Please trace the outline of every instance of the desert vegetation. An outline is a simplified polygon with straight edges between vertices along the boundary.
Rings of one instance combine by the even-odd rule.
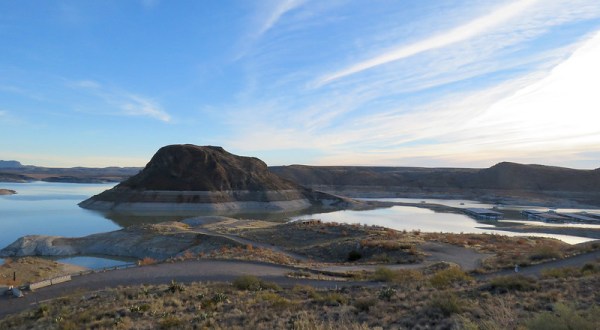
[[[249,228],[236,231],[239,236],[257,241],[279,246],[296,253],[304,255],[316,261],[325,262],[395,263],[414,263],[422,261],[424,256],[416,247],[423,241],[416,232],[402,232],[382,227],[353,224],[329,223],[323,223],[316,220],[303,222],[299,221],[261,228]]]
[[[77,329],[83,326],[94,329],[181,329],[239,329],[243,328],[262,329],[335,329],[409,328],[414,329],[437,328],[460,329],[595,329],[600,320],[599,293],[594,288],[600,287],[600,262],[593,262],[579,268],[557,271],[537,279],[516,275],[477,281],[458,269],[451,266],[430,272],[378,269],[371,276],[384,282],[379,285],[321,289],[306,285],[281,286],[250,275],[239,277],[231,283],[179,283],[174,281],[161,285],[144,285],[116,288],[93,292],[78,292],[36,305],[21,314],[9,316],[0,321],[0,328],[23,329]]]
[[[571,245],[556,239],[537,237],[512,237],[494,234],[463,234],[441,233],[422,233],[425,239],[474,249],[478,251],[491,254],[490,256],[482,261],[482,265],[477,271],[482,273],[495,271],[501,269],[512,268],[517,264],[521,266],[526,266],[556,259],[560,259],[571,256],[600,249],[600,243],[596,242],[591,242],[575,245]]]

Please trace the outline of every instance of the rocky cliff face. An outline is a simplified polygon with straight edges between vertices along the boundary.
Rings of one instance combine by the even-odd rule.
[[[233,155],[220,147],[188,145],[169,145],[160,149],[142,171],[111,189],[82,202],[80,206],[91,209],[131,211],[175,210],[182,211],[216,211],[221,212],[254,210],[258,211],[297,210],[316,205],[343,205],[349,201],[334,196],[317,193],[271,173],[264,162],[256,158]]]
[[[268,171],[267,165],[257,158],[233,155],[220,147],[208,146],[203,147],[192,145],[172,145],[161,148],[152,158],[143,171],[118,185],[117,189],[183,191],[232,191],[236,190],[251,191],[299,190],[299,186]]]

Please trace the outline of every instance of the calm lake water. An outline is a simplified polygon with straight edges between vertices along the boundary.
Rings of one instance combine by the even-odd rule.
[[[111,188],[114,184],[79,184],[36,182],[32,183],[0,183],[0,188],[16,190],[18,195],[0,196],[0,248],[7,246],[22,236],[36,234],[75,237],[120,229],[124,226],[146,222],[157,222],[169,220],[179,220],[192,215],[163,215],[144,216],[125,214],[105,214],[80,208],[77,204],[95,194]],[[496,233],[510,235],[525,235],[494,230],[494,224],[478,222],[462,214],[446,213],[437,213],[428,209],[405,206],[396,206],[389,208],[365,211],[342,211],[291,216],[274,214],[247,216],[239,216],[246,218],[262,218],[279,221],[317,218],[326,221],[345,223],[357,223],[382,226],[397,229],[461,233]],[[131,261],[102,258],[98,256],[71,257],[62,260],[91,268],[108,267]],[[458,207],[492,207],[493,205],[482,204],[475,201],[455,200],[424,200],[428,203],[435,203]],[[530,235],[552,237],[558,238],[570,243],[580,243],[591,239],[571,236],[526,233]],[[387,201],[418,202],[423,200],[401,199],[382,199]]]

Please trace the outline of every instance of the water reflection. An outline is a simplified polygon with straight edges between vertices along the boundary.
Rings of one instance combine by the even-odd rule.
[[[457,213],[437,213],[429,209],[411,206],[396,206],[389,208],[364,211],[357,211],[347,210],[328,213],[327,214],[319,213],[304,215],[295,217],[291,220],[319,219],[325,222],[336,222],[341,223],[373,225],[395,229],[411,231],[416,230],[427,232],[462,233],[492,233],[511,236],[531,236],[556,238],[571,244],[575,244],[593,240],[592,238],[567,235],[552,234],[535,232],[513,232],[505,230],[495,225],[506,225],[506,223],[501,223],[494,221],[477,221],[463,214]]]
[[[180,221],[188,218],[202,216],[221,216],[239,219],[258,220],[277,222],[284,222],[299,216],[313,214],[325,214],[338,211],[334,209],[326,209],[314,207],[302,210],[278,212],[220,212],[198,211],[194,212],[190,211],[158,212],[129,212],[97,211],[90,210],[121,227],[125,227],[147,223],[154,224],[169,221]]]
[[[137,262],[137,260],[133,258],[122,258],[111,256],[74,256],[70,257],[66,257],[48,258],[58,262],[71,264],[90,269],[98,269],[107,268],[129,264]]]

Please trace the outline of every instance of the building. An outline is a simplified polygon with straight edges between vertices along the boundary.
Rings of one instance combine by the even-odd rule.
[[[530,220],[537,220],[547,222],[557,222],[561,223],[570,222],[575,222],[596,223],[600,222],[600,218],[596,218],[595,214],[585,213],[586,212],[578,213],[568,213],[556,212],[552,210],[547,211],[531,210],[524,210],[520,212]]]
[[[464,211],[468,215],[477,219],[484,220],[497,220],[502,219],[503,215],[502,213],[492,210],[480,208],[468,208],[464,209]]]
[[[600,219],[595,218],[583,213],[557,213],[560,215],[568,218],[572,221],[583,222],[600,222]]]

